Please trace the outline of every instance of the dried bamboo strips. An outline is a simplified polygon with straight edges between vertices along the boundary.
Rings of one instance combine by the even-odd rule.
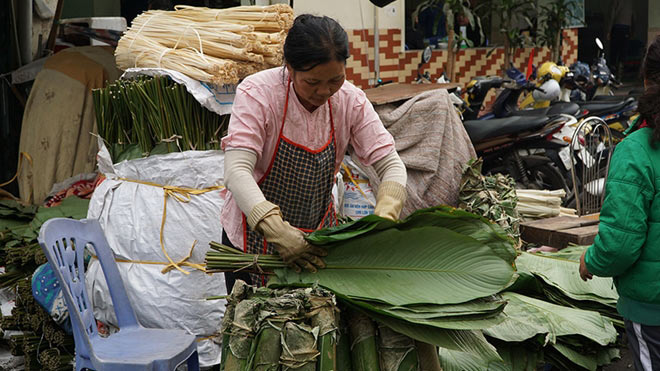
[[[282,48],[286,34],[293,22],[293,11],[288,5],[277,4],[270,6],[244,6],[226,9],[214,9],[186,6],[177,6],[175,11],[148,11],[136,17],[131,27],[121,39],[115,53],[117,65],[123,69],[134,67],[165,68],[178,71],[198,80],[215,84],[233,84],[248,75],[266,68],[282,65]]]
[[[175,7],[177,15],[184,18],[199,20],[235,22],[242,23],[248,22],[255,27],[256,31],[275,32],[282,30],[287,30],[292,26],[294,18],[293,11],[290,7],[284,4],[278,4],[269,6],[243,6],[225,9],[213,9],[180,5]]]

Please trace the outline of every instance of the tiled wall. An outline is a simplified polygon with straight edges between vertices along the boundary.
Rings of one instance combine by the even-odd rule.
[[[417,66],[421,58],[421,50],[401,52],[402,39],[401,30],[397,29],[381,30],[379,35],[380,57],[380,79],[385,80],[393,80],[397,82],[412,82],[416,77]],[[347,63],[347,79],[363,89],[370,87],[368,82],[374,75],[373,54],[374,41],[373,30],[349,30],[349,42],[351,57]],[[499,66],[504,63],[504,50],[500,47],[487,56],[491,48],[470,48],[459,50],[456,60],[455,69],[458,83],[465,85],[473,76],[498,75]],[[568,66],[577,60],[578,33],[576,29],[564,30],[563,45],[563,59]],[[423,71],[429,71],[432,78],[439,77],[444,69],[447,57],[447,50],[434,50],[429,64],[426,65]],[[532,48],[518,49],[513,60],[514,65],[524,71]],[[536,48],[534,62],[537,66],[549,59],[550,51],[546,48]]]

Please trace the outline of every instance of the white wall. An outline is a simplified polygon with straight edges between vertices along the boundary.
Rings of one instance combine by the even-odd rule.
[[[296,15],[307,13],[332,17],[340,23],[344,29],[373,29],[374,25],[374,10],[378,9],[379,23],[379,29],[398,28],[403,32],[405,28],[404,15],[404,0],[397,0],[383,8],[378,8],[369,1],[365,0],[294,0],[294,10]]]

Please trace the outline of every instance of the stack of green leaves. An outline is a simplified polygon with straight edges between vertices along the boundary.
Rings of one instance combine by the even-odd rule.
[[[315,273],[294,271],[278,266],[270,267],[264,264],[263,256],[257,258],[258,267],[254,267],[255,257],[239,252],[210,252],[207,256],[208,269],[233,270],[252,265],[255,270],[273,270],[276,276],[271,285],[288,286],[307,286],[318,285],[333,292],[347,305],[364,313],[395,331],[417,340],[451,349],[481,354],[492,360],[500,359],[494,347],[486,341],[480,330],[501,322],[505,302],[495,295],[510,284],[513,277],[515,252],[512,241],[498,225],[476,215],[448,207],[440,206],[417,211],[401,222],[395,222],[372,215],[344,225],[315,232],[307,236],[310,243],[327,246],[326,268]]]
[[[551,256],[522,253],[517,257],[512,241],[498,224],[463,210],[440,206],[417,211],[401,222],[370,216],[332,228],[316,231],[307,237],[310,243],[328,247],[327,268],[316,273],[296,272],[285,268],[277,256],[253,256],[229,249],[208,252],[207,261],[208,269],[233,270],[242,268],[272,272],[270,286],[320,286],[334,292],[344,305],[362,313],[395,331],[416,340],[440,346],[441,362],[444,370],[536,370],[542,363],[551,363],[562,369],[594,369],[609,362],[619,354],[615,347],[617,334],[612,321],[601,313],[609,314],[616,299],[610,280],[598,279],[585,283],[577,276],[577,260],[583,250],[575,249]],[[512,279],[514,266],[518,267],[518,274]],[[560,294],[562,302],[551,302]],[[585,310],[600,307],[601,311]]]
[[[93,97],[99,135],[109,144],[108,148],[112,157],[115,162],[142,157],[152,154],[161,154],[179,151],[220,149],[219,139],[227,131],[228,115],[221,116],[205,108],[187,91],[185,86],[177,83],[165,76],[142,76],[131,80],[119,80],[105,88],[93,90]]]
[[[500,295],[508,302],[504,310],[506,321],[484,330],[490,343],[495,345],[504,362],[493,362],[477,355],[441,349],[441,361],[444,370],[536,370],[540,363],[550,363],[561,369],[581,369],[594,370],[618,357],[617,334],[614,325],[623,326],[622,321],[615,308],[617,297],[611,278],[596,277],[586,282],[581,280],[578,273],[579,259],[587,246],[575,246],[564,249],[559,252],[534,254],[522,252],[515,261],[518,271],[518,279]]]
[[[34,217],[37,210],[36,206],[22,204],[17,201],[11,200],[2,200],[0,203],[0,246],[4,246],[8,242],[12,240],[14,235],[16,234],[20,235],[25,229],[29,228],[29,224]]]
[[[443,370],[447,371],[509,370],[518,371],[537,370],[540,363],[550,363],[563,370],[574,370],[581,369],[594,370],[598,367],[609,363],[618,356],[618,350],[615,346],[617,334],[611,321],[595,312],[561,306],[513,292],[504,292],[501,297],[508,302],[505,308],[506,319],[501,323],[484,330],[490,342],[495,345],[504,361],[493,361],[474,353],[459,352],[448,349],[441,349],[440,354]]]
[[[11,287],[24,278],[31,277],[38,265],[44,264],[47,260],[37,241],[38,234],[42,224],[49,219],[57,217],[65,217],[77,219],[86,218],[89,200],[81,199],[77,197],[69,197],[64,199],[60,205],[48,208],[31,206],[25,207],[15,204],[11,201],[1,201],[0,212],[9,210],[9,204],[17,214],[4,214],[0,220],[0,229],[5,221],[5,226],[12,224],[0,232],[0,266],[5,266],[5,272],[0,275],[0,287]]]
[[[3,331],[13,330],[18,332],[9,338],[9,345],[12,355],[23,355],[25,359],[25,370],[39,370],[52,371],[68,369],[70,370],[74,352],[74,343],[73,336],[66,333],[57,325],[45,310],[37,303],[32,294],[30,279],[25,277],[16,284],[16,304],[12,311],[10,316],[2,317],[1,323]]]
[[[614,324],[623,328],[623,320],[616,310],[618,295],[614,287],[612,278],[595,276],[590,280],[585,282],[579,278],[579,259],[588,246],[573,246],[554,253],[531,254],[524,252],[516,259],[517,268],[521,277],[521,283],[527,278],[526,287],[515,291],[538,297],[544,298],[553,303],[570,307],[596,311],[612,320]]]
[[[0,327],[4,331],[10,330],[22,331],[24,335],[14,335],[9,342],[13,354],[26,356],[26,370],[54,370],[71,369],[74,344],[72,336],[65,333],[43,308],[37,303],[32,294],[31,278],[36,268],[47,261],[37,241],[38,234],[43,223],[52,218],[61,217],[81,219],[86,217],[89,201],[75,197],[69,197],[64,199],[60,205],[49,208],[23,205],[14,201],[0,201],[0,265],[5,266],[5,272],[0,275],[0,287],[15,289],[17,298],[11,316],[2,317]]]
[[[516,184],[513,178],[498,173],[493,175],[486,176],[482,175],[482,167],[483,163],[481,159],[472,159],[464,166],[459,195],[459,207],[465,210],[485,217],[496,222],[501,226],[517,241],[520,234],[519,229],[520,217],[516,208],[518,200],[515,188]]]

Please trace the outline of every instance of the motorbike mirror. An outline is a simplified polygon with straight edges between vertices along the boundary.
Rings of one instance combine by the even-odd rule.
[[[424,50],[422,54],[422,64],[424,64],[428,63],[431,58],[432,54],[432,50],[430,46],[427,46]]]
[[[600,39],[598,38],[595,39],[596,44],[600,50],[603,50],[604,48],[602,43]]]

